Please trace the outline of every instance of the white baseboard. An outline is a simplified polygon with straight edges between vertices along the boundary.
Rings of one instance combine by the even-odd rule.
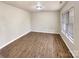
[[[65,41],[62,35],[60,33],[60,35],[65,43],[69,50],[73,56],[74,57],[76,57],[72,50],[71,49]]]
[[[36,32],[45,33],[56,34],[60,34],[56,32],[51,32],[39,31],[33,31],[31,32]]]
[[[32,31],[29,31],[25,33],[12,40],[7,43],[1,47],[0,48],[1,49],[8,45],[14,41],[20,38],[25,35],[26,35]]]

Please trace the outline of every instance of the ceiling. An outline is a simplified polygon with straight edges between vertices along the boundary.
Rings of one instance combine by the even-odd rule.
[[[27,10],[33,12],[39,11],[35,8],[35,6],[37,2],[38,1],[3,1],[3,3],[6,3],[13,6],[20,8],[24,10]],[[66,2],[63,1],[62,3],[59,1],[40,1],[40,2],[42,5],[43,9],[41,10],[40,11],[53,11],[57,11],[61,9],[62,7]]]

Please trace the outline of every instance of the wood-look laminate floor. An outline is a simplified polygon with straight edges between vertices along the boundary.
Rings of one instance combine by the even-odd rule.
[[[68,49],[60,36],[61,35],[52,34],[40,33],[33,32],[29,33],[29,34],[24,36],[17,40],[5,47],[0,51],[0,53],[3,57],[7,57],[10,58],[8,57],[15,58],[21,58],[19,57],[23,58],[27,58],[25,57],[32,58],[58,58],[63,57],[64,58],[68,58],[72,57],[72,56],[69,50]]]

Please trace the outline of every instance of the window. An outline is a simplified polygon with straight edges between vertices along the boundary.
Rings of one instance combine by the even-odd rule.
[[[71,8],[70,10],[63,14],[62,15],[62,32],[68,37],[70,41],[73,41],[73,26],[74,14],[74,8]]]

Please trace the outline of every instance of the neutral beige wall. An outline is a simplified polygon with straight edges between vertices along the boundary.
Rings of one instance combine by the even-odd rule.
[[[31,26],[30,21],[31,21],[30,17],[30,13],[26,11],[24,11],[15,7],[13,7],[9,5],[5,4],[1,2],[0,3],[0,48],[4,47],[2,46],[4,45],[11,41],[15,39],[19,36],[24,34],[25,33],[29,33],[27,32],[31,31],[31,27],[30,24]]]
[[[32,25],[31,23],[32,29],[32,31],[39,32],[52,33],[59,33],[59,12],[57,11],[53,11],[55,12],[36,12],[32,13],[32,23],[31,21]]]
[[[62,15],[62,13],[66,12],[68,10],[72,7],[74,7],[75,17],[74,15],[74,20],[73,33],[74,33],[73,36],[73,43],[71,43],[69,39],[61,32],[61,35],[66,44],[73,55],[75,57],[79,57],[79,2],[77,1],[71,2],[73,1],[69,2],[64,6],[60,12],[60,15]]]

